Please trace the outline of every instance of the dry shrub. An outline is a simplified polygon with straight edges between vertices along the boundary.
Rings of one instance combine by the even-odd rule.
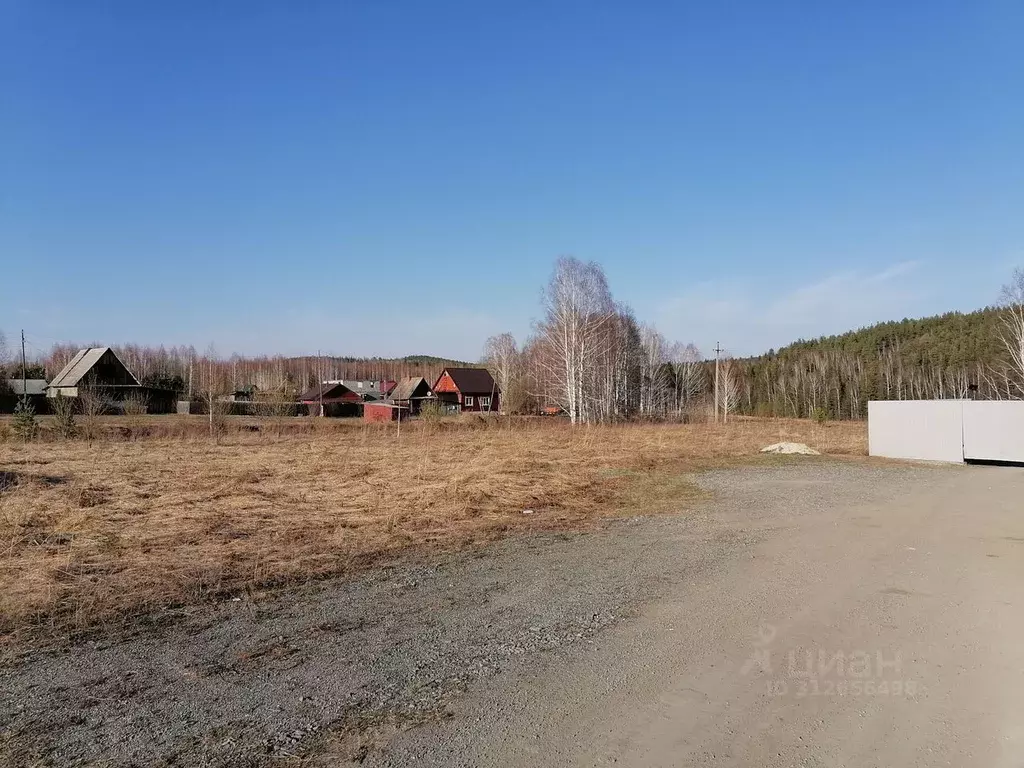
[[[58,392],[56,397],[50,399],[50,407],[53,413],[51,421],[53,432],[62,439],[72,439],[78,434],[78,428],[75,418],[75,400]]]
[[[89,508],[98,506],[108,502],[111,498],[111,492],[109,487],[96,483],[87,483],[80,486],[76,485],[71,488],[69,495],[73,505],[79,508]]]
[[[448,548],[483,542],[517,530],[577,529],[609,515],[676,511],[692,501],[696,491],[682,473],[753,454],[766,444],[786,440],[804,441],[827,453],[865,454],[866,429],[863,423],[817,425],[809,421],[738,419],[727,426],[669,424],[571,428],[560,420],[538,418],[445,420],[439,427],[414,421],[403,425],[400,439],[391,425],[369,425],[356,420],[304,419],[307,434],[288,432],[269,441],[263,433],[242,431],[243,419],[216,445],[203,438],[204,417],[167,417],[159,438],[105,444],[101,451],[80,441],[0,445],[0,473],[16,464],[18,475],[46,478],[49,464],[60,468],[61,476],[49,481],[8,483],[0,495],[0,632],[22,634],[43,630],[58,633],[118,623],[148,612],[229,594],[346,573],[410,548]]]
[[[91,383],[79,388],[77,402],[81,418],[81,433],[87,440],[92,441],[101,437],[101,418],[110,410],[108,399],[104,392]]]
[[[121,434],[124,439],[135,439],[146,436],[143,417],[147,414],[149,407],[148,397],[143,392],[132,392],[125,395],[120,404],[120,410],[124,417],[124,424],[120,427]]]
[[[445,412],[441,405],[435,400],[429,400],[422,405],[418,418],[426,423],[431,425],[439,423],[445,418]]]

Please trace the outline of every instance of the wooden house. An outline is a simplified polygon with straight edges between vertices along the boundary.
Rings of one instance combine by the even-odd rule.
[[[87,389],[97,392],[106,400],[109,410],[116,413],[129,396],[145,401],[149,413],[164,413],[173,411],[176,393],[159,388],[144,386],[108,346],[80,350],[46,387],[46,397],[53,398],[59,394],[68,397],[77,398]]]
[[[422,377],[407,377],[400,380],[390,393],[390,401],[397,405],[408,409],[411,414],[419,413],[423,404],[436,399],[427,381]]]
[[[50,412],[46,400],[46,392],[47,382],[43,379],[26,379],[17,378],[4,381],[0,379],[0,413],[12,413],[19,402],[24,396],[38,415]]]
[[[387,379],[339,379],[326,382],[332,384],[341,384],[360,395],[361,401],[368,402],[386,399],[397,383]]]
[[[440,404],[449,412],[498,412],[500,404],[500,393],[492,376],[487,370],[474,368],[445,368],[432,389]]]
[[[328,382],[313,387],[300,395],[300,402],[307,406],[311,415],[319,415],[319,408],[322,403],[324,416],[359,416],[359,405],[363,402],[363,396],[340,382]]]

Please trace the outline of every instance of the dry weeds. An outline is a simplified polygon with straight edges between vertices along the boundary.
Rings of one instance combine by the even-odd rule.
[[[724,427],[701,425],[635,425],[572,430],[560,422],[533,421],[514,425],[478,419],[466,424],[404,425],[399,439],[394,427],[356,426],[274,438],[240,430],[215,443],[192,439],[151,438],[132,442],[0,444],[0,630],[9,640],[115,626],[139,616],[208,599],[349,572],[411,547],[450,548],[489,540],[514,530],[580,528],[603,516],[683,509],[696,493],[681,473],[755,454],[764,445],[782,440],[805,441],[825,453],[864,455],[867,431],[862,423],[817,424],[786,420],[739,420]]]

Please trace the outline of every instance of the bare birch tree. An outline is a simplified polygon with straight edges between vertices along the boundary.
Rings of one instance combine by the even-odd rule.
[[[599,351],[587,367],[588,421],[608,422],[632,418],[639,408],[641,392],[641,334],[640,327],[628,306],[616,305],[608,323],[601,329]]]
[[[706,385],[705,369],[701,362],[701,356],[699,351],[693,343],[685,344],[677,343],[672,346],[669,355],[670,362],[673,375],[674,403],[675,412],[677,417],[681,416],[685,410],[689,408],[704,389]]]
[[[574,425],[594,421],[598,415],[595,410],[596,362],[605,355],[611,336],[607,331],[615,315],[614,306],[603,270],[595,262],[585,263],[570,257],[562,257],[557,261],[554,273],[543,294],[545,317],[538,329],[541,340],[546,349],[540,361],[549,380],[552,399],[565,410]]]
[[[7,344],[6,337],[1,329],[0,331],[0,394],[4,394],[9,390],[8,379],[8,373],[7,366],[9,362],[9,350]]]
[[[640,395],[639,408],[641,415],[651,415],[665,410],[667,395],[669,389],[667,344],[661,333],[651,326],[645,325],[641,327],[640,382]]]
[[[197,362],[196,371],[198,380],[196,390],[207,411],[210,438],[216,441],[223,426],[223,417],[230,405],[223,400],[228,392],[232,391],[230,376],[230,372],[218,364],[215,347],[211,344],[208,348],[203,358]]]
[[[1008,365],[1003,371],[1007,396],[1013,399],[1024,399],[1024,269],[1017,268],[1014,272],[1010,282],[1003,287],[1001,297],[1002,313],[1000,318],[1002,325],[1001,339],[1008,353]]]
[[[512,334],[507,332],[487,338],[484,349],[484,362],[492,372],[500,394],[499,401],[507,412],[511,412],[519,407],[521,398],[520,383],[522,362],[521,357],[516,340]]]
[[[730,410],[734,410],[739,402],[740,390],[738,379],[738,371],[731,357],[725,356],[720,363],[720,391],[719,395],[723,416],[723,423],[727,423]]]

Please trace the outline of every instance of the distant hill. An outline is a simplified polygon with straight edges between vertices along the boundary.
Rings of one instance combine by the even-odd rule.
[[[932,317],[885,322],[837,335],[799,341],[762,355],[732,362],[736,383],[737,410],[753,414],[864,418],[869,399],[923,399],[965,397],[976,388],[978,397],[997,397],[1000,371],[1005,368],[1007,357],[1000,336],[999,309],[988,308],[968,313],[952,312]]]
[[[906,361],[952,365],[970,365],[1005,355],[999,335],[999,308],[987,308],[969,313],[951,312],[931,317],[884,322],[841,334],[809,340],[800,340],[760,357],[783,356],[813,351],[839,351],[869,357],[888,347],[899,346]]]
[[[478,367],[477,363],[471,363],[428,355],[408,355],[399,359],[403,362],[422,365],[427,365],[447,367]]]

